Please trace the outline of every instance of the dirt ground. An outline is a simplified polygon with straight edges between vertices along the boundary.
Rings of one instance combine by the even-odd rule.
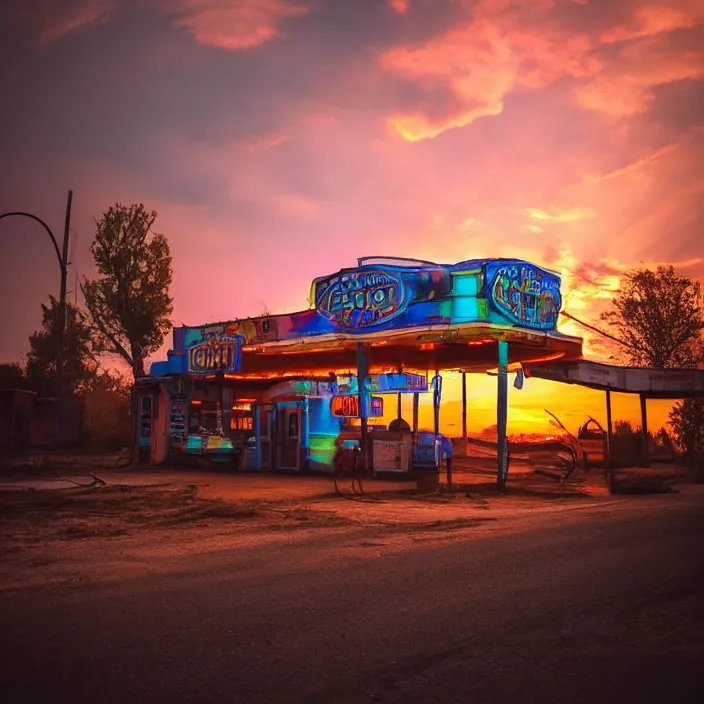
[[[413,481],[363,480],[364,494],[353,493],[350,480],[340,480],[338,494],[330,477],[227,473],[214,471],[139,470],[83,463],[68,467],[16,468],[0,477],[0,589],[17,588],[36,583],[68,584],[173,569],[173,560],[185,563],[208,551],[254,549],[270,542],[320,541],[349,534],[371,548],[379,538],[395,541],[398,547],[429,541],[450,540],[484,525],[498,531],[504,518],[614,503],[601,473],[577,473],[564,483],[539,475],[524,466],[512,474],[506,493],[497,492],[492,472],[456,467],[450,493],[443,477],[440,492],[420,495]]]

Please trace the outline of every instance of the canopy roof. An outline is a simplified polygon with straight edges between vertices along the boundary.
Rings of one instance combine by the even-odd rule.
[[[396,369],[485,371],[497,366],[497,340],[509,341],[510,363],[534,363],[581,358],[582,339],[558,333],[556,327],[561,300],[559,275],[524,261],[503,259],[469,260],[452,265],[391,258],[361,258],[358,267],[313,280],[309,309],[292,314],[264,316],[174,329],[174,344],[167,361],[152,364],[151,375],[184,374],[203,376],[222,373],[233,379],[352,371],[357,367],[357,347],[364,344],[371,373]]]
[[[657,369],[608,365],[584,359],[565,363],[559,363],[548,366],[529,365],[530,376],[534,377],[579,385],[595,389],[643,395],[649,398],[678,399],[693,397],[704,397],[704,369]]]

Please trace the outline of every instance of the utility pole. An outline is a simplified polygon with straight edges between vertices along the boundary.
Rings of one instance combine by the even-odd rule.
[[[58,338],[57,361],[57,375],[59,386],[61,399],[63,399],[64,393],[64,356],[66,317],[66,298],[68,267],[68,258],[70,231],[70,223],[73,191],[69,190],[68,194],[65,218],[64,236],[62,248],[61,263],[61,278],[59,300],[58,323],[59,331]]]
[[[73,191],[69,189],[67,200],[61,262],[61,276],[59,300],[58,322],[59,326],[57,357],[57,376],[59,391],[59,399],[57,417],[57,445],[60,449],[63,445],[65,407],[64,409],[66,390],[64,368],[64,351],[66,336],[66,298],[68,267],[68,259],[71,211]]]

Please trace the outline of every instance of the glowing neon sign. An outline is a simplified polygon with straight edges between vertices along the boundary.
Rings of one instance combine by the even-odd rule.
[[[220,372],[236,372],[240,370],[241,358],[241,349],[243,336],[238,334],[233,337],[224,334],[212,333],[202,340],[194,341],[188,348],[188,371],[192,374],[204,374]]]
[[[339,327],[356,329],[370,327],[392,319],[404,311],[408,303],[404,283],[401,277],[389,271],[378,269],[360,269],[340,273],[328,278],[317,281],[315,285],[315,298],[317,313]]]
[[[333,416],[355,418],[359,417],[359,395],[338,395],[331,398],[331,412]],[[380,397],[370,397],[367,417],[379,417],[383,416],[383,399]]]
[[[555,328],[561,304],[559,277],[536,266],[523,262],[499,262],[486,266],[487,296],[496,310],[507,317],[513,322],[524,327],[547,330]]]
[[[379,393],[391,392],[402,393],[406,392],[411,393],[428,391],[428,384],[426,376],[421,374],[407,373],[387,373],[368,377],[368,386],[370,390]]]

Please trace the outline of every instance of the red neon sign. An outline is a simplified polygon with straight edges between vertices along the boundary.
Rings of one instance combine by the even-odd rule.
[[[356,395],[339,395],[333,397],[331,401],[331,411],[333,416],[353,418],[357,418],[360,416],[359,411],[359,397]],[[383,415],[383,398],[379,397],[369,397],[370,406],[368,413],[368,417],[379,417]]]

